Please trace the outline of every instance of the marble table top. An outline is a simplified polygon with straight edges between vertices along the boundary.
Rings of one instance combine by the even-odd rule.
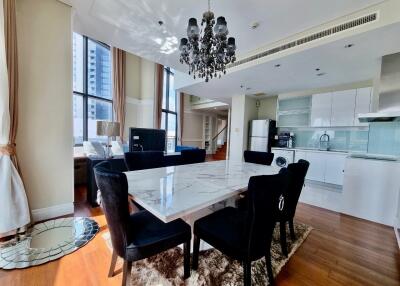
[[[195,212],[227,199],[235,196],[247,188],[248,183],[250,176],[275,174],[279,172],[280,168],[276,167],[242,162],[222,161],[209,162],[160,168],[136,171],[125,172],[128,182],[129,192],[139,204],[161,220],[165,222],[169,222],[189,215]]]

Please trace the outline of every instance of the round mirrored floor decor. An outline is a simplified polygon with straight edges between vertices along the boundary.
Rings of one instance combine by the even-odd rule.
[[[88,243],[96,234],[99,230],[99,226],[94,220],[87,218],[72,218],[62,218],[48,221],[34,225],[28,232],[27,235],[23,237],[18,241],[11,242],[0,247],[0,268],[5,269],[25,268],[41,264],[58,259],[73,252]]]

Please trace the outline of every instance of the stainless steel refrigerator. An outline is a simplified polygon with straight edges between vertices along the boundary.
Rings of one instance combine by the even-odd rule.
[[[274,138],[277,132],[276,127],[276,121],[269,119],[263,120],[254,120],[250,121],[249,126],[248,150],[253,151],[270,152],[272,144],[273,144]]]

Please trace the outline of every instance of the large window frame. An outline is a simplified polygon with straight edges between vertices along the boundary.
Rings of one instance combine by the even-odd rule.
[[[111,52],[110,46],[106,44],[83,35],[81,35],[83,39],[83,92],[73,90],[73,95],[80,96],[82,97],[83,103],[83,141],[88,141],[88,105],[89,99],[93,99],[97,101],[104,102],[111,104],[111,121],[114,121],[113,102],[112,97],[109,99],[99,96],[95,95],[89,93],[88,88],[88,75],[89,77],[88,68],[88,42],[89,40],[96,44],[100,45],[107,49]],[[74,142],[74,146],[81,146],[84,145],[80,143],[76,144]],[[111,58],[111,53],[110,56]]]
[[[175,116],[175,133],[174,142],[175,150],[177,145],[178,123],[177,103],[177,99],[176,92],[174,89],[175,94],[174,99],[175,97],[175,111],[169,109],[170,107],[170,80],[171,76],[174,76],[174,72],[168,67],[164,67],[165,74],[165,78],[164,79],[166,84],[163,92],[165,93],[165,108],[162,108],[162,115],[164,112],[165,116],[165,126],[161,126],[161,130],[162,129],[166,130],[167,135],[166,146],[167,150],[165,151],[168,151],[167,145],[168,143],[168,127],[169,125],[168,120],[169,116],[167,115],[171,114]]]

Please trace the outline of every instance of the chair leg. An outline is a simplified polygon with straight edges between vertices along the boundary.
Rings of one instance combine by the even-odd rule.
[[[190,277],[190,240],[184,243],[184,279],[186,279]]]
[[[251,286],[251,261],[243,261],[243,272],[244,286]]]
[[[280,224],[280,240],[282,252],[285,257],[288,257],[287,245],[286,238],[286,223],[285,221],[281,221]]]
[[[109,270],[108,277],[113,277],[114,275],[114,271],[116,266],[117,258],[117,254],[113,250],[111,261]]]
[[[267,274],[268,276],[269,284],[272,285],[274,284],[274,279],[272,269],[271,257],[270,253],[270,249],[269,249],[265,257],[266,263]]]
[[[296,238],[295,232],[294,230],[294,226],[293,219],[289,220],[290,235],[293,242]]]
[[[200,238],[195,235],[194,234],[193,243],[193,249],[192,268],[193,270],[197,270],[198,266],[199,252],[200,242]]]
[[[132,263],[133,262],[124,260],[123,269],[123,273],[122,284],[120,285],[125,286],[129,286],[130,284],[131,271],[132,267]]]

